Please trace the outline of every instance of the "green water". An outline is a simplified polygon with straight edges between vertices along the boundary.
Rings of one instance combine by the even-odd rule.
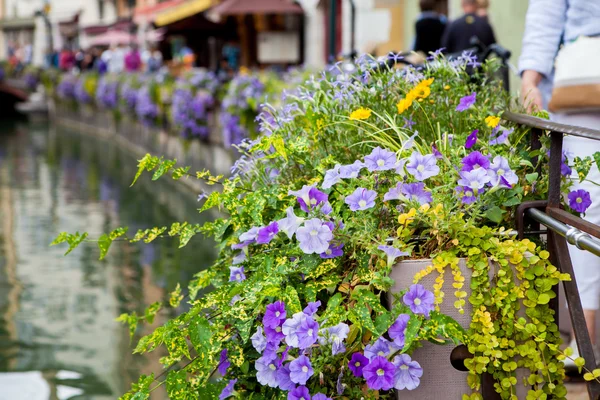
[[[0,400],[95,399],[117,399],[141,373],[161,372],[158,360],[161,354],[133,357],[127,329],[114,320],[123,312],[142,311],[146,305],[166,299],[178,282],[187,283],[193,274],[206,268],[214,258],[214,244],[198,235],[182,250],[173,239],[160,239],[150,244],[114,243],[105,261],[98,261],[99,252],[94,243],[86,243],[64,258],[65,246],[47,246],[60,231],[88,231],[93,238],[118,226],[129,226],[130,236],[140,229],[185,220],[198,224],[211,217],[198,214],[197,194],[168,181],[150,182],[148,176],[133,187],[129,187],[136,170],[135,157],[117,148],[114,144],[50,126],[47,122],[3,121],[0,125]],[[168,310],[160,313],[155,325],[178,311]],[[160,388],[153,393],[152,399],[166,398]],[[149,331],[139,330],[138,335]]]

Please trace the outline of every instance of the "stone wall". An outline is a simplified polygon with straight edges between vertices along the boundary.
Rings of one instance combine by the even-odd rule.
[[[99,110],[91,106],[80,106],[68,105],[51,102],[49,107],[51,119],[55,124],[74,130],[84,135],[91,135],[115,142],[121,147],[132,153],[138,159],[148,153],[170,159],[178,159],[178,166],[190,166],[192,172],[208,169],[215,175],[228,175],[235,158],[235,150],[224,148],[218,125],[218,115],[213,112],[211,124],[211,137],[206,141],[201,141],[197,139],[186,140],[170,132],[167,128],[155,127],[145,127],[132,117],[124,114],[117,119],[112,111],[104,110]],[[177,181],[198,193],[205,191],[209,191],[214,188],[191,177]]]

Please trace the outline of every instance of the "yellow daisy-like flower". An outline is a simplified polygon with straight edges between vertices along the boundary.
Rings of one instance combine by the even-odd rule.
[[[426,79],[418,83],[417,87],[429,87],[434,82],[434,78],[428,78],[430,79]]]
[[[488,116],[485,120],[486,123],[488,127],[494,128],[498,126],[500,121],[500,117],[494,116]]]
[[[408,109],[412,105],[413,101],[414,100],[410,98],[406,97],[408,98],[402,99],[397,103],[398,114],[401,114]]]
[[[352,112],[350,116],[350,120],[363,120],[368,119],[371,115],[372,111],[370,109],[362,107]]]
[[[427,86],[418,86],[412,90],[411,89],[411,93],[415,96],[414,97],[421,99],[426,99],[431,93],[431,89]]]

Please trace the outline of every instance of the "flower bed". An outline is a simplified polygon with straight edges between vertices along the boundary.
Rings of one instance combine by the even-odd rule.
[[[143,376],[124,399],[143,398],[157,386],[165,383],[171,399],[203,398],[312,399],[371,399],[394,398],[394,390],[414,390],[427,372],[411,354],[425,342],[446,345],[466,344],[474,357],[466,361],[470,391],[462,398],[481,399],[481,374],[490,373],[502,398],[516,398],[517,370],[524,371],[530,398],[565,398],[558,328],[548,303],[555,295],[551,288],[569,277],[551,265],[543,243],[516,240],[510,232],[515,207],[522,202],[547,197],[547,139],[540,150],[529,149],[526,130],[500,123],[500,111],[512,106],[500,83],[489,79],[497,65],[490,61],[470,76],[466,70],[478,62],[469,53],[450,63],[437,54],[426,69],[383,69],[367,56],[359,57],[357,75],[325,74],[298,87],[280,107],[265,106],[259,118],[256,139],[240,144],[241,155],[229,180],[200,170],[192,176],[223,188],[207,196],[201,211],[217,206],[227,216],[202,226],[175,222],[167,232],[186,245],[196,233],[212,235],[219,244],[220,256],[212,268],[199,272],[189,287],[188,310],[139,340],[135,352],[147,352],[162,347],[169,353],[160,362],[170,369],[165,380],[155,382],[154,376]],[[432,260],[388,305],[385,299],[394,282],[389,276],[397,260],[428,258]],[[190,175],[189,168],[175,166],[175,161],[146,155],[140,162],[137,177],[145,171],[154,171],[154,179],[169,173],[176,180]],[[564,189],[573,212],[584,212],[589,200],[584,193],[570,191],[566,156]],[[468,301],[473,310],[467,330],[439,309],[448,302],[462,314]],[[133,335],[139,322],[151,320],[160,307],[152,305],[143,316],[122,314]],[[138,232],[132,240],[152,241],[168,228],[156,228]],[[64,233],[54,243],[68,242],[72,249],[86,237]],[[102,257],[113,239],[126,233],[118,229],[100,240]],[[593,163],[592,158],[574,162],[582,180]],[[246,80],[235,87],[254,94],[260,87]],[[166,307],[178,307],[184,296],[177,290]],[[431,292],[420,284],[421,279],[436,276]],[[460,260],[472,271],[469,280],[461,273]],[[450,271],[452,283],[443,279]]]

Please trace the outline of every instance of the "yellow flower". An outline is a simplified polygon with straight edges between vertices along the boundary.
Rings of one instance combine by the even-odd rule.
[[[444,85],[444,90],[450,90],[451,86],[450,88],[450,85],[446,85],[445,87]]]
[[[428,78],[430,79],[426,79],[418,83],[417,87],[429,87],[434,82],[434,78]]]
[[[239,74],[244,76],[249,74],[250,72],[250,71],[247,67],[243,66],[242,65],[239,69]]]
[[[411,92],[416,98],[423,99],[427,98],[431,93],[431,89],[427,86],[418,86],[414,88]]]
[[[413,100],[408,98],[404,98],[406,99],[401,99],[397,104],[398,114],[401,114],[409,108],[412,104]]]
[[[488,116],[485,120],[486,123],[488,127],[494,128],[498,126],[500,121],[500,117],[494,116]]]
[[[363,120],[368,119],[371,115],[372,111],[370,109],[362,107],[352,112],[350,116],[350,120]]]

